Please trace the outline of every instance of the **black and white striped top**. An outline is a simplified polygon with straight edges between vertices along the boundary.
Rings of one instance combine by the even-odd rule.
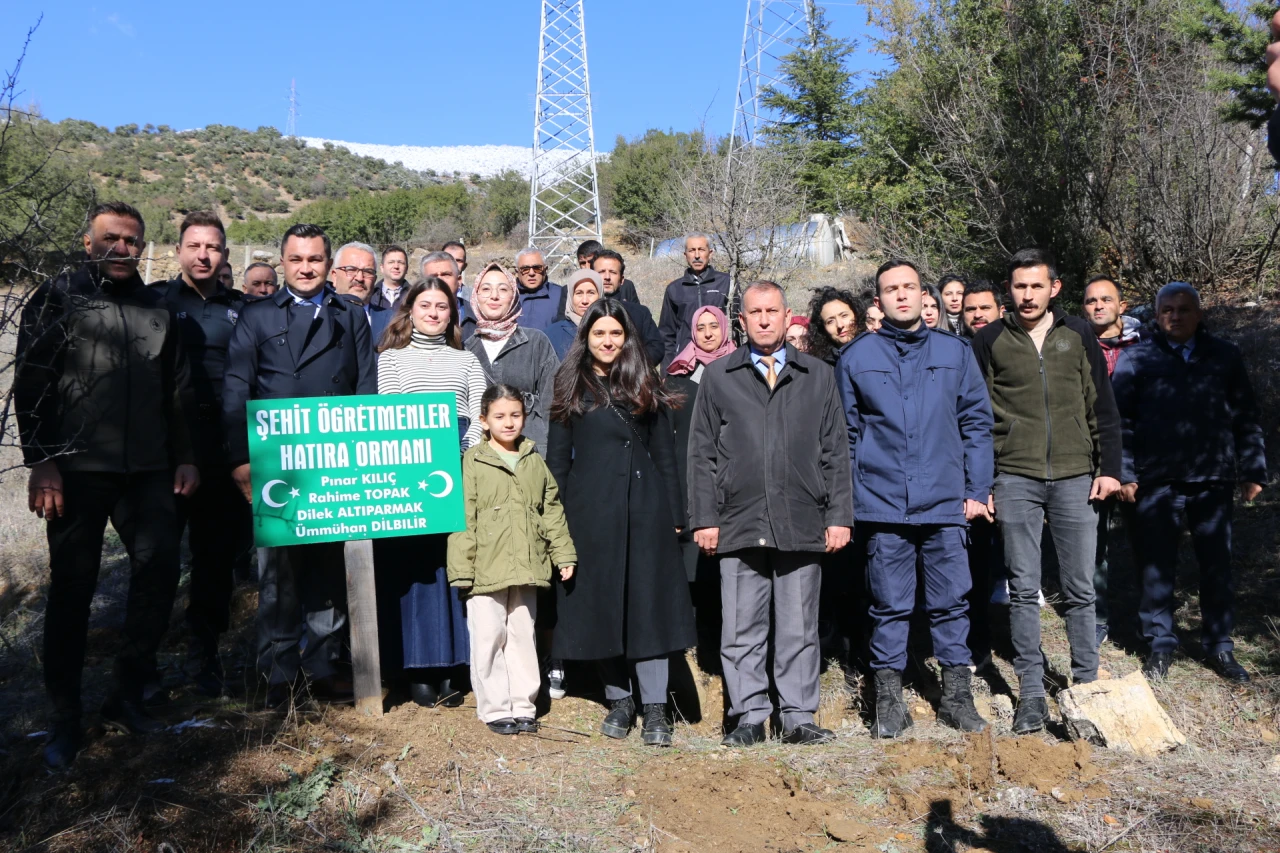
[[[443,336],[429,338],[414,332],[412,344],[403,348],[385,350],[378,357],[378,390],[380,394],[413,393],[454,393],[458,417],[466,417],[471,422],[463,440],[464,450],[482,439],[482,427],[479,421],[481,398],[489,383],[478,360],[470,351],[453,349],[445,343]]]

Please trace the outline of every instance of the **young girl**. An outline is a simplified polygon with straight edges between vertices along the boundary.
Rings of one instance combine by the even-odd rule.
[[[462,468],[467,529],[450,535],[448,550],[448,577],[451,585],[465,591],[471,642],[471,675],[479,718],[498,735],[537,731],[535,702],[541,683],[534,628],[537,606],[536,589],[549,587],[553,562],[558,568],[562,582],[572,578],[577,558],[555,481],[532,440],[521,435],[526,415],[523,394],[511,385],[497,384],[487,388],[481,399],[479,419],[487,438],[464,453]]]

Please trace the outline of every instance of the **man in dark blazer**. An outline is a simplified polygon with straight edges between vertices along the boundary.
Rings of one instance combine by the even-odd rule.
[[[741,318],[750,344],[706,367],[694,407],[688,453],[690,524],[702,552],[720,557],[723,620],[721,654],[726,688],[738,727],[723,739],[723,746],[747,746],[764,740],[763,724],[773,710],[767,666],[772,635],[773,674],[785,742],[803,744],[827,742],[834,734],[814,724],[819,698],[818,600],[821,577],[819,554],[836,552],[848,544],[854,519],[846,428],[833,371],[826,364],[784,343],[790,316],[782,289],[773,282],[754,282],[743,293]]]
[[[1199,293],[1187,282],[1171,282],[1158,291],[1154,305],[1159,329],[1151,338],[1122,352],[1112,376],[1123,436],[1121,501],[1135,502],[1143,584],[1140,614],[1143,633],[1152,650],[1143,669],[1149,679],[1164,679],[1179,643],[1175,627],[1174,588],[1181,528],[1189,526],[1200,573],[1201,642],[1207,666],[1230,683],[1249,683],[1249,674],[1233,655],[1234,591],[1232,564],[1233,492],[1238,484],[1242,501],[1254,501],[1268,480],[1264,432],[1245,363],[1238,347],[1204,329]]]
[[[298,223],[286,232],[280,249],[285,286],[274,296],[246,304],[231,343],[224,389],[224,412],[233,476],[246,500],[252,500],[245,403],[255,399],[279,399],[377,393],[377,385],[369,323],[360,307],[337,294],[327,281],[332,265],[329,238],[319,226]],[[341,652],[341,634],[346,622],[344,550],[342,543],[322,543],[261,550],[257,666],[268,684],[268,704],[284,704],[302,668],[311,676],[314,693],[339,697],[350,693],[350,680],[335,667]],[[305,614],[307,637],[305,656],[300,653],[299,609]]]

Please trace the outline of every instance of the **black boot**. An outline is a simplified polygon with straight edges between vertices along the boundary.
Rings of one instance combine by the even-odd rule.
[[[668,746],[672,745],[672,727],[666,718],[666,704],[650,704],[644,706],[644,711],[642,729],[642,742],[647,745]]]
[[[634,725],[636,710],[634,700],[630,695],[612,703],[610,712],[603,721],[601,725],[601,733],[611,738],[620,739],[626,738]]]
[[[413,682],[408,686],[411,700],[422,707],[433,708],[440,702],[440,693],[437,685],[429,682]]]
[[[83,745],[83,735],[79,722],[59,722],[54,724],[52,731],[43,748],[43,755],[46,765],[53,770],[65,769],[73,762]]]
[[[876,713],[871,733],[874,738],[896,738],[914,724],[910,715],[903,697],[901,673],[890,669],[875,670]]]
[[[126,735],[151,734],[165,730],[167,727],[165,723],[152,717],[141,702],[128,700],[113,696],[104,703],[100,712],[104,728]]]
[[[971,689],[972,674],[968,666],[963,665],[942,668],[943,691],[937,717],[938,722],[964,732],[980,732],[986,729],[987,723],[976,710]]]
[[[1049,717],[1047,701],[1046,697],[1034,697],[1030,698],[1020,698],[1015,714],[1012,730],[1015,735],[1027,734],[1044,729]]]

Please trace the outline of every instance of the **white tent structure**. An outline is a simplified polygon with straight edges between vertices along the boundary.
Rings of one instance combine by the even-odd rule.
[[[807,221],[765,229],[748,235],[748,240],[762,252],[772,243],[777,265],[796,267],[804,265],[819,267],[827,266],[848,257],[852,251],[842,221],[827,214],[812,214]],[[683,251],[683,237],[677,237],[655,244],[650,257],[661,258],[681,258]],[[713,234],[711,240],[716,251],[723,251],[723,247],[718,245]]]

